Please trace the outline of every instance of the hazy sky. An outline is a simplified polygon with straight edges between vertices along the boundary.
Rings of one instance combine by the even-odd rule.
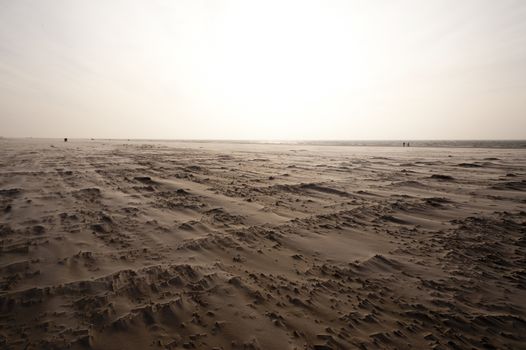
[[[269,0],[254,1],[50,0],[0,0],[0,136],[222,139],[473,139],[526,138],[526,1],[486,0],[345,1]]]

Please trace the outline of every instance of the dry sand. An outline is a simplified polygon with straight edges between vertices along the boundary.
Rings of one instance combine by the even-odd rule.
[[[136,143],[84,141],[4,140],[0,140],[0,349],[184,349],[189,348],[206,349],[517,349],[526,349],[526,150],[353,147],[193,143]]]

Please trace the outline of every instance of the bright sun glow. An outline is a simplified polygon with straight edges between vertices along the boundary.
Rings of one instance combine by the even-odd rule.
[[[526,6],[521,2],[465,1],[354,1],[56,1],[50,2],[4,1],[0,3],[0,93],[2,132],[14,136],[45,136],[178,138],[271,139],[492,138],[522,138],[526,129],[524,114],[526,95]]]

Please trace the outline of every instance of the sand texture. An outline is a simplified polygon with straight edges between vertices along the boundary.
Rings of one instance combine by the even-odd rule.
[[[380,147],[340,147],[297,145],[132,142],[13,140],[0,139],[0,349],[396,349],[526,349],[526,150]]]

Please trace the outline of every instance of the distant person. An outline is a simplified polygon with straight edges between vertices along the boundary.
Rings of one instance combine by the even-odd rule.
[[[410,147],[410,143],[408,141],[407,143],[407,147]]]
[[[403,142],[403,147],[405,147],[405,142]]]
[[[69,140],[66,138],[64,138],[64,142],[67,142]]]

